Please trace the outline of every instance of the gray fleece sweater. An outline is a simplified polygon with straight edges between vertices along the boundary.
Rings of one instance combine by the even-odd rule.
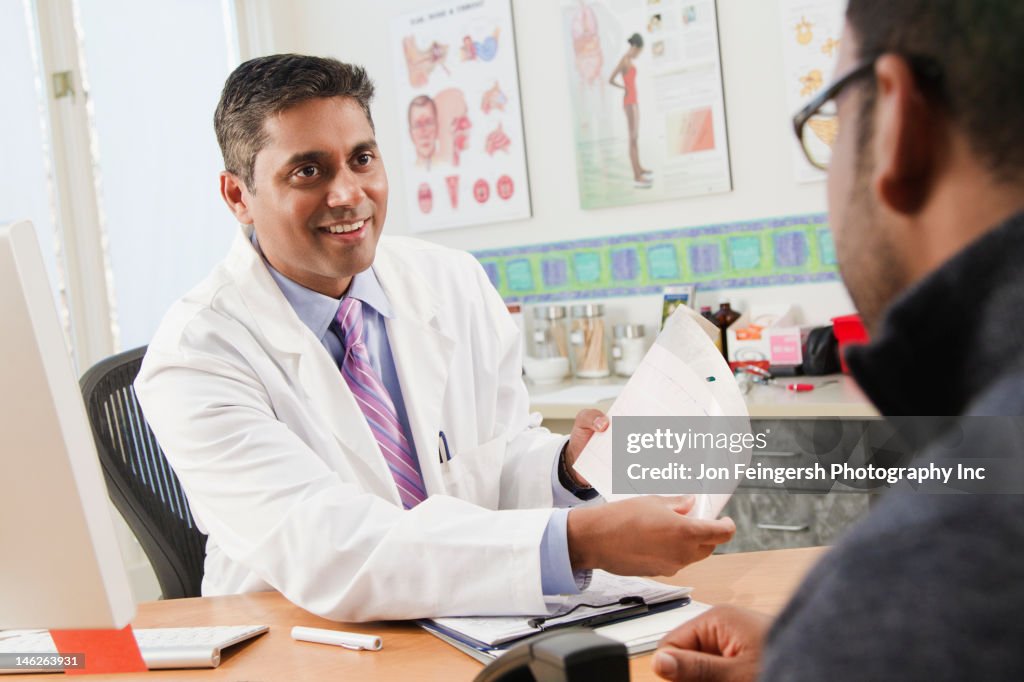
[[[1024,680],[1024,495],[900,495],[892,494],[881,501],[811,572],[772,629],[764,656],[763,680]],[[933,416],[1024,415],[1024,226],[1024,214],[1019,214],[977,241],[898,300],[888,311],[877,339],[846,356],[857,379],[883,414]],[[974,429],[957,447],[957,457],[1024,457],[1024,438],[1013,438],[1012,428],[988,433]],[[922,461],[937,455],[938,441],[921,448]]]

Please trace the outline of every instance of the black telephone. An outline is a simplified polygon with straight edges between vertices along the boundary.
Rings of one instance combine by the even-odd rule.
[[[605,682],[629,682],[629,672],[626,645],[596,634],[588,629],[576,628],[560,630],[535,636],[517,645],[489,664],[474,678],[474,682],[590,682],[594,680]]]

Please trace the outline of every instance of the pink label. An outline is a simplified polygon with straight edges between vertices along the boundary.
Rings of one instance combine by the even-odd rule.
[[[791,334],[774,335],[770,337],[770,352],[772,364],[780,364],[793,365],[802,363],[802,354],[799,333]]]

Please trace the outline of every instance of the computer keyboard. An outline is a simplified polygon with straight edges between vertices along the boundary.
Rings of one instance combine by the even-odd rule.
[[[268,625],[242,625],[237,626],[188,627],[180,628],[146,628],[133,630],[143,659],[149,669],[215,668],[220,664],[221,650],[259,635],[270,630]],[[53,654],[57,651],[48,631],[44,630],[0,631],[0,653]],[[23,669],[0,668],[0,674],[31,672]]]

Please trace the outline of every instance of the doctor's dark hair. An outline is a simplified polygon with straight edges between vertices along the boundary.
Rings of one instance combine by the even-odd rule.
[[[264,125],[267,119],[295,105],[315,98],[350,97],[361,107],[372,130],[373,124],[369,106],[374,94],[374,84],[362,67],[344,63],[334,59],[293,54],[279,54],[252,59],[238,66],[229,76],[224,86],[214,117],[214,127],[226,169],[240,178],[250,192],[254,192],[254,167],[257,154],[269,141]]]
[[[642,48],[644,43],[642,36],[638,33],[634,33],[628,38],[627,42],[632,46],[636,48]]]
[[[1013,182],[1024,179],[1024,86],[1024,2],[1016,0],[849,0],[846,17],[860,47],[859,59],[866,61],[885,53],[896,53],[932,64],[938,76],[930,78],[915,71],[918,85],[934,107],[941,108],[953,125],[964,133],[973,152],[998,181]],[[870,124],[876,93],[875,79],[865,79],[860,135],[862,143],[871,138]]]

